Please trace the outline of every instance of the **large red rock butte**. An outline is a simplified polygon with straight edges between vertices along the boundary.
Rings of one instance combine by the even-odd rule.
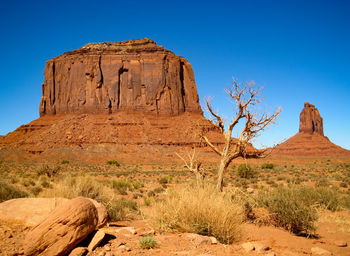
[[[300,114],[299,132],[295,135],[281,144],[276,146],[273,155],[277,156],[281,155],[290,156],[303,156],[307,157],[310,156],[317,157],[321,156],[328,157],[334,157],[341,158],[346,157],[346,158],[350,157],[350,151],[340,147],[334,144],[324,135],[323,128],[323,120],[319,112],[315,106],[305,101],[304,107]]]
[[[201,147],[204,151],[211,152],[199,139],[198,134],[205,131],[215,145],[222,144],[222,136],[215,125],[205,118],[201,109],[192,68],[186,59],[178,56],[148,38],[114,43],[90,43],[79,49],[65,53],[47,61],[44,73],[45,78],[42,87],[42,96],[39,109],[40,118],[20,127],[13,132],[0,138],[0,159],[19,159],[26,154],[30,158],[36,157],[43,158],[83,159],[87,161],[91,161],[117,158],[122,161],[124,155],[127,161],[143,162],[153,158],[167,161],[176,158],[175,152],[180,148],[196,146]]]
[[[137,111],[145,113],[154,113],[160,115],[177,115],[186,112],[202,113],[198,96],[192,68],[187,60],[158,45],[150,39],[145,38],[114,43],[90,43],[76,50],[68,52],[47,62],[44,73],[45,81],[42,87],[43,94],[40,105],[40,115],[68,113],[112,113],[122,110]]]

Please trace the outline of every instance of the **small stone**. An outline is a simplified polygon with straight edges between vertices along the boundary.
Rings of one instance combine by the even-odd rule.
[[[247,188],[247,193],[251,194],[255,191],[254,190],[253,188]]]
[[[105,251],[110,251],[111,250],[110,246],[107,245],[104,247]]]
[[[311,248],[311,252],[313,256],[314,255],[329,256],[333,254],[332,253],[324,249],[318,247],[315,247]]]
[[[155,230],[152,229],[150,230],[145,231],[140,234],[142,236],[146,236],[155,235],[156,231],[155,233]]]
[[[212,236],[210,237],[209,237],[211,241],[211,244],[217,244],[218,242],[216,238]]]
[[[126,235],[135,235],[137,233],[135,229],[132,227],[125,227],[121,228],[115,230],[116,233],[120,233]]]
[[[83,256],[87,250],[87,248],[85,247],[78,247],[74,249],[73,249],[69,255],[70,256]]]
[[[126,246],[123,244],[119,246],[118,249],[122,251],[131,251],[131,249]]]
[[[100,256],[105,256],[106,254],[107,253],[103,251],[98,254]]]
[[[212,244],[212,240],[208,236],[204,236],[192,233],[187,233],[186,236],[197,246],[204,244]]]
[[[257,253],[261,253],[265,251],[267,251],[271,248],[269,246],[259,243],[253,243],[255,250]]]
[[[276,256],[278,255],[274,252],[271,252],[265,255],[266,256]]]
[[[105,236],[105,232],[102,230],[98,230],[91,241],[88,247],[88,250],[91,252],[98,246]]]
[[[250,242],[246,242],[246,243],[241,244],[242,248],[247,252],[250,252],[254,250],[255,249],[254,245]]]
[[[347,242],[345,241],[336,241],[335,244],[337,247],[347,247]]]

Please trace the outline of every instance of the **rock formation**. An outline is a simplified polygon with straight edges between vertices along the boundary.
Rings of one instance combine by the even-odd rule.
[[[85,238],[93,231],[95,230],[98,224],[98,213],[92,201],[86,198],[80,197],[68,201],[54,209],[50,214],[31,230],[28,233],[24,242],[24,255],[65,255],[69,252],[80,242]]]
[[[304,107],[300,114],[299,133],[293,136],[281,144],[276,146],[273,155],[278,156],[282,155],[293,156],[307,156],[318,157],[322,156],[327,157],[334,157],[341,158],[346,157],[346,158],[350,157],[350,151],[342,148],[338,146],[333,143],[324,135],[323,130],[323,120],[319,112],[315,106],[305,101]]]
[[[43,94],[40,105],[40,118],[22,126],[0,139],[0,160],[5,159],[18,161],[34,158],[54,159],[61,158],[70,160],[103,161],[116,158],[120,161],[134,162],[168,162],[177,158],[175,154],[179,147],[201,147],[205,150],[206,146],[199,141],[199,133],[206,132],[215,146],[223,142],[222,135],[214,124],[204,117],[199,102],[193,71],[187,60],[158,45],[150,39],[139,39],[115,43],[92,43],[74,51],[69,52],[48,61],[44,73],[45,78],[42,86]],[[208,147],[208,152],[212,153]]]
[[[314,105],[307,102],[304,103],[304,108],[300,114],[300,119],[299,132],[303,132],[312,134],[313,133],[318,133],[318,134],[323,136],[324,135],[323,130],[323,120],[318,110]]]
[[[40,115],[51,114],[84,113],[113,113],[121,110],[136,111],[144,113],[153,113],[159,115],[178,115],[184,112],[202,113],[196,88],[192,67],[186,59],[178,56],[149,39],[145,38],[114,43],[90,43],[77,50],[65,53],[48,61],[44,72],[45,80],[42,86],[42,98],[40,104]]]

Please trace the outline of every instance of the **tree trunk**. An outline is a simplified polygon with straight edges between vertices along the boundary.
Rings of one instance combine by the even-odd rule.
[[[220,162],[218,173],[217,185],[216,187],[217,191],[218,191],[222,192],[223,190],[223,175],[227,165],[226,164],[226,159],[224,158],[222,158]]]

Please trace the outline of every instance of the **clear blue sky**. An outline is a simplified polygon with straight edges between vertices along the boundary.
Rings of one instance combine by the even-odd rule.
[[[41,86],[44,78],[43,73],[46,61],[67,51],[73,50],[91,42],[120,41],[148,37],[179,55],[187,58],[194,69],[198,91],[202,103],[205,96],[214,96],[213,105],[229,119],[231,106],[223,90],[230,85],[233,75],[240,81],[253,80],[259,85],[264,86],[263,94],[265,98],[264,105],[271,111],[278,106],[284,108],[277,124],[264,132],[258,140],[261,144],[271,145],[298,132],[299,114],[303,107],[304,101],[308,101],[318,108],[324,120],[324,133],[335,143],[350,150],[350,14],[350,1],[310,1],[260,1],[188,1],[61,1],[2,1],[0,11],[1,47],[0,76],[0,134],[6,134],[19,126],[39,117],[38,110],[41,94]]]

